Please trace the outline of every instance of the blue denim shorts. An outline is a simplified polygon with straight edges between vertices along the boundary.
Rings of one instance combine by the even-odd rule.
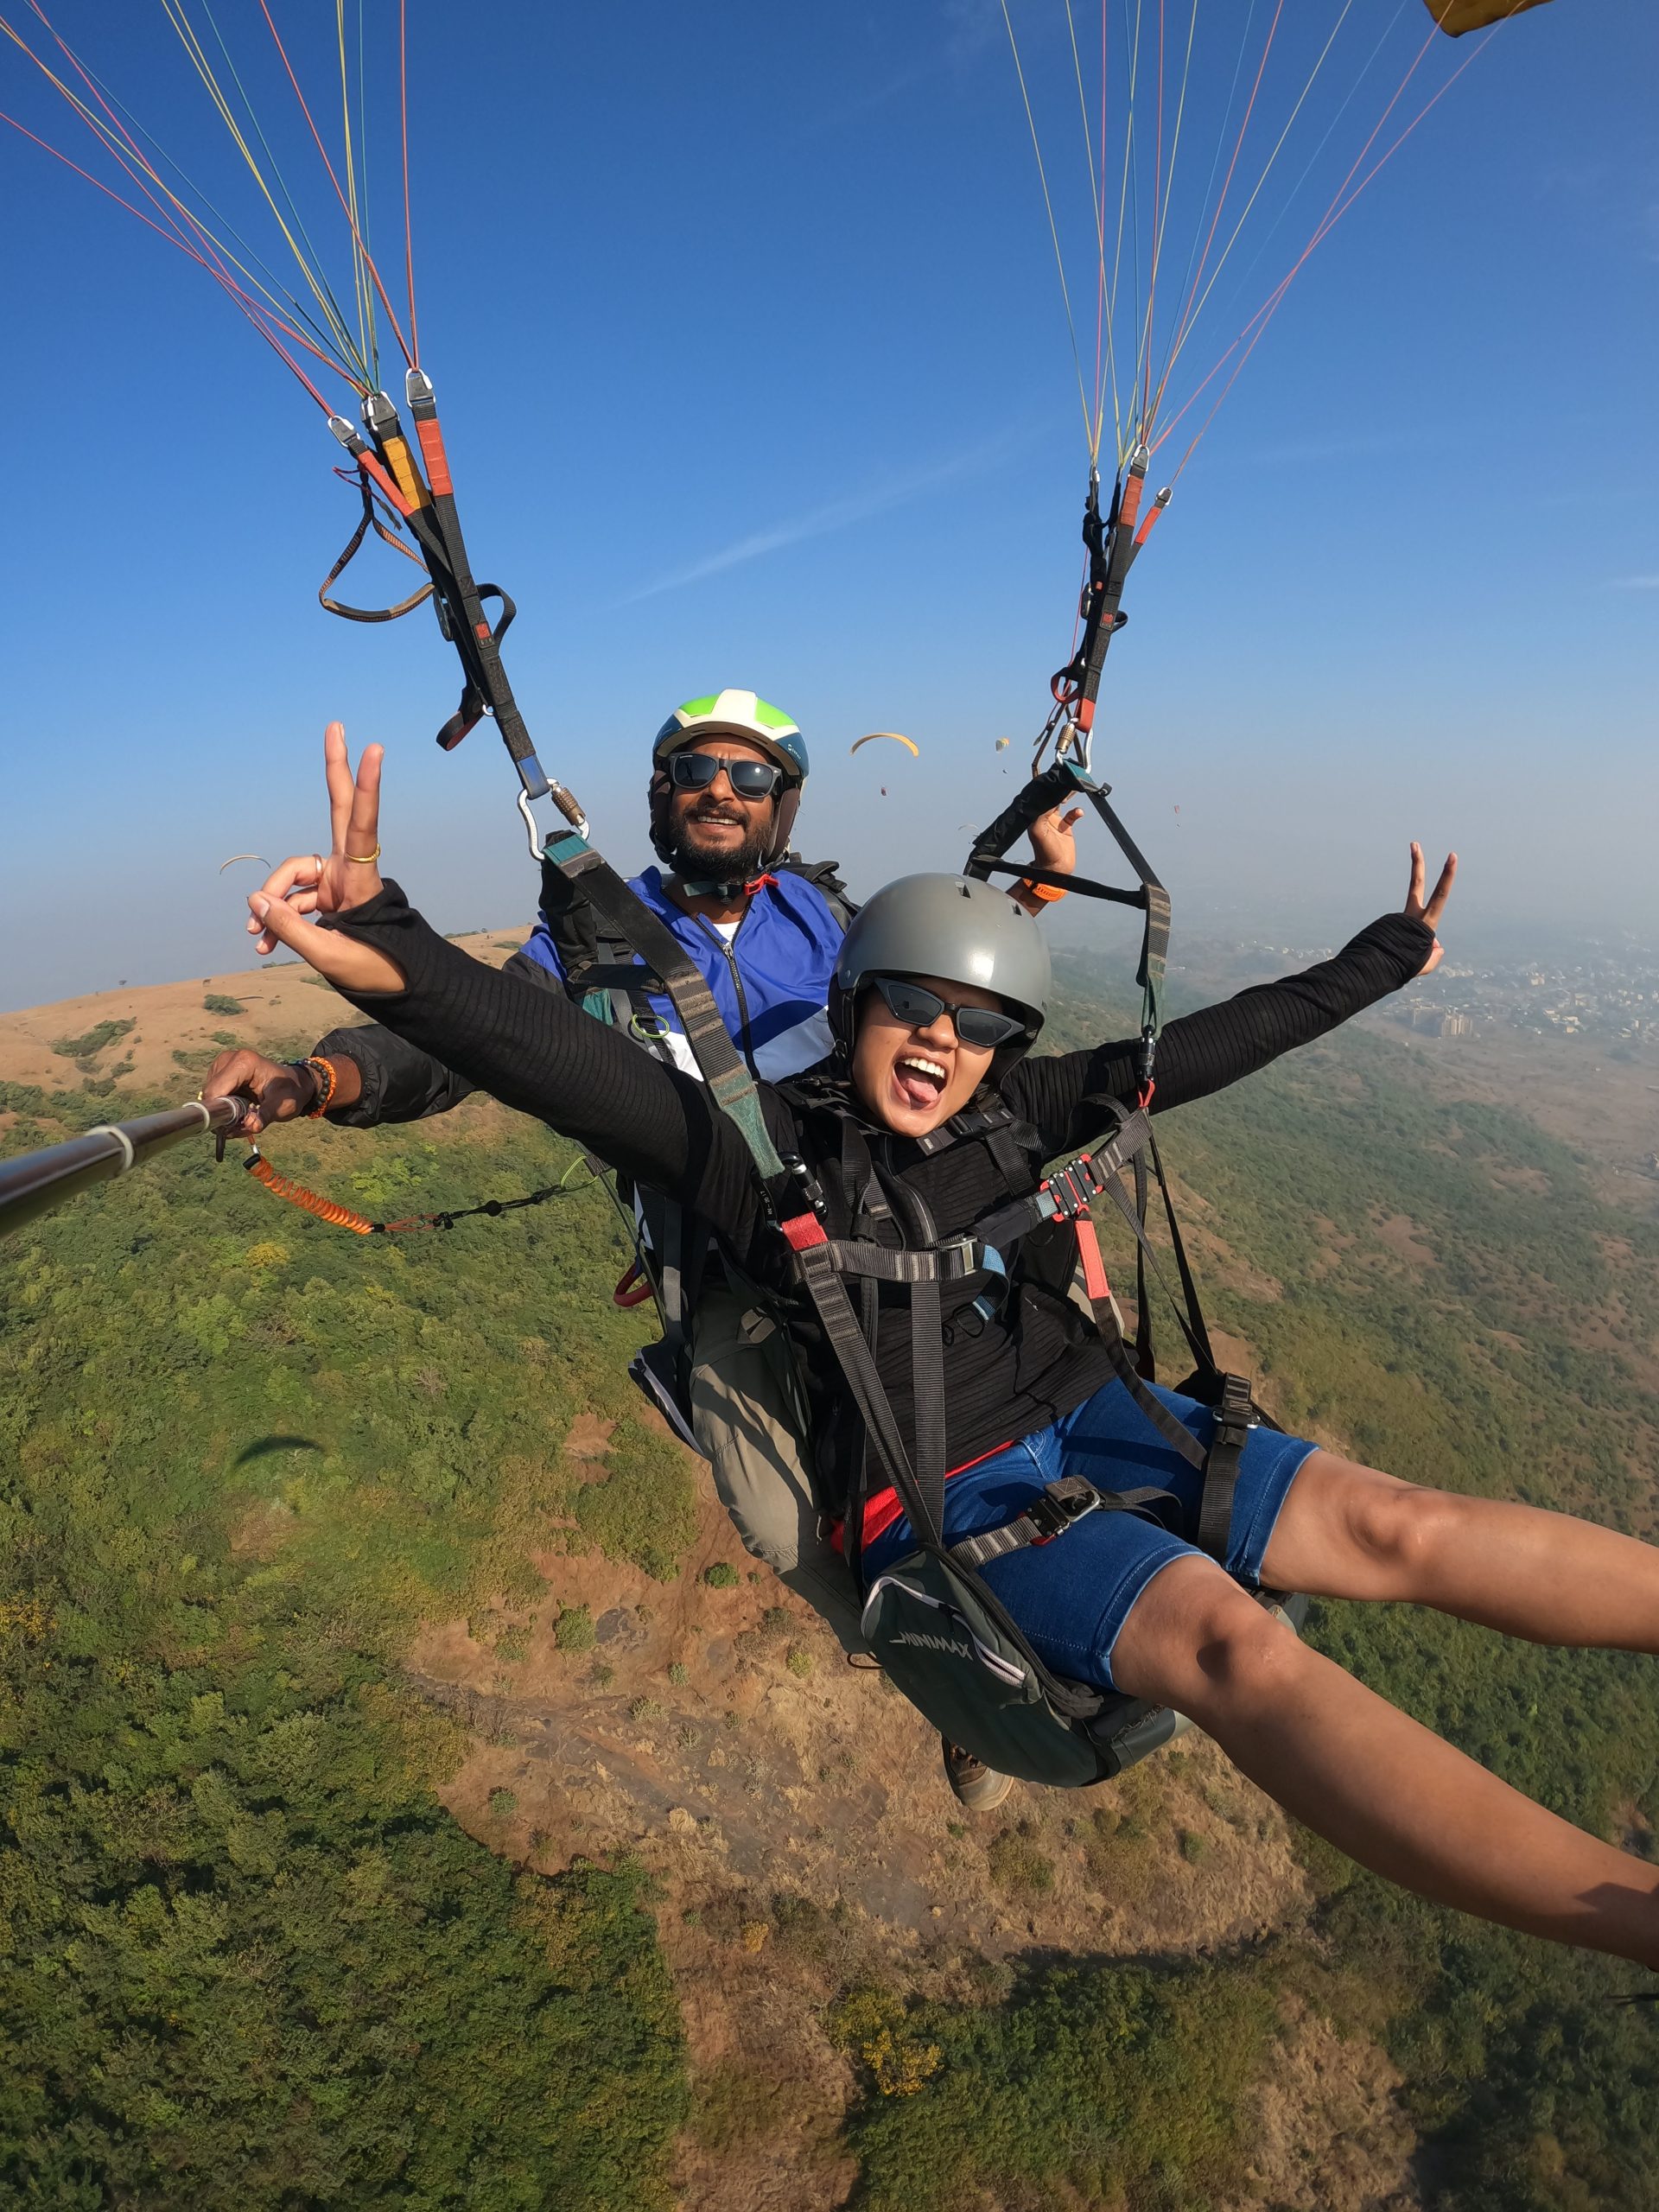
[[[1202,1476],[1160,1438],[1122,1384],[1113,1381],[1046,1429],[1030,1434],[949,1479],[945,1494],[945,1536],[951,1542],[1012,1521],[1045,1485],[1065,1476],[1083,1476],[1103,1491],[1154,1485],[1173,1492],[1185,1509],[1182,1535],[1127,1512],[1091,1513],[1050,1543],[1020,1550],[990,1562],[981,1572],[1045,1662],[1065,1676],[1113,1690],[1110,1653],[1135,1601],[1160,1569],[1179,1558],[1198,1554],[1196,1539]],[[1293,1478],[1315,1445],[1259,1427],[1251,1430],[1242,1452],[1231,1517],[1226,1571],[1248,1589],[1257,1587],[1265,1552]],[[914,1541],[903,1517],[870,1544],[863,1558],[867,1580],[892,1567]],[[1214,1432],[1211,1409],[1169,1390],[1153,1385],[1159,1398],[1206,1449]]]

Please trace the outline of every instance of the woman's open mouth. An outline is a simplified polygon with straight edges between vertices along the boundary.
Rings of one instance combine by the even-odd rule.
[[[925,1111],[936,1103],[944,1090],[948,1072],[943,1065],[929,1056],[905,1053],[894,1064],[893,1081],[900,1103],[912,1110]]]

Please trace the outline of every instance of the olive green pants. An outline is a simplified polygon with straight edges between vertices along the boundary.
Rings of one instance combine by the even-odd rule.
[[[746,1548],[827,1621],[848,1652],[864,1652],[858,1595],[845,1561],[818,1534],[818,1517],[804,1460],[798,1398],[784,1340],[772,1321],[723,1288],[699,1299],[691,1329],[690,1409],[693,1431],[713,1470],[715,1488]]]

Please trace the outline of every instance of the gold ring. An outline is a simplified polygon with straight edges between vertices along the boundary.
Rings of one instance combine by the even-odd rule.
[[[323,864],[320,855],[314,854],[314,874],[317,879],[321,878]]]
[[[378,841],[372,852],[367,855],[353,855],[347,854],[342,856],[352,864],[365,865],[372,864],[380,856],[382,847]]]

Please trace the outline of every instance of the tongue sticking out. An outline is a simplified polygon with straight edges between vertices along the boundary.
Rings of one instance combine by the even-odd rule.
[[[925,1110],[935,1103],[944,1090],[943,1077],[910,1064],[901,1062],[894,1070],[894,1084],[904,1103],[913,1110]]]

